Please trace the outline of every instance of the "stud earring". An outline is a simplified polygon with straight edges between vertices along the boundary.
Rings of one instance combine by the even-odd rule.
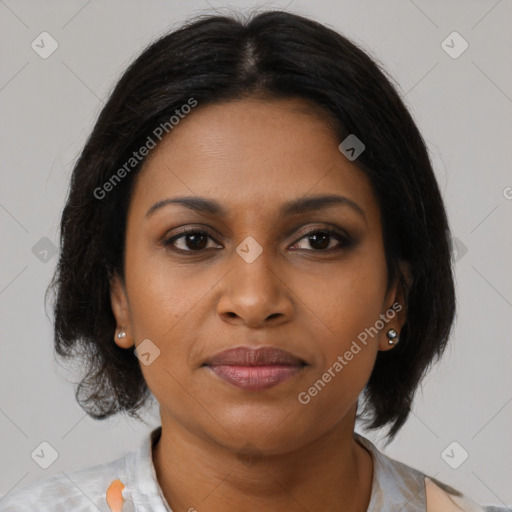
[[[122,330],[117,333],[117,338],[120,339],[125,338],[127,335],[125,331]]]
[[[386,334],[388,338],[388,344],[391,345],[396,345],[399,341],[399,337],[397,331],[394,329],[389,329]]]

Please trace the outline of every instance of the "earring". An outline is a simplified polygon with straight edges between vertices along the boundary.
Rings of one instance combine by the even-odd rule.
[[[389,329],[386,334],[388,338],[388,341],[389,345],[394,345],[398,343],[399,341],[399,337],[397,331],[394,329]]]
[[[125,331],[122,330],[117,333],[117,338],[120,339],[125,338],[127,335]]]

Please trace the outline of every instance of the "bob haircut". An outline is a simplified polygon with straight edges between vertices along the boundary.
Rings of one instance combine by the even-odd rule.
[[[389,426],[386,436],[389,443],[408,418],[417,386],[432,364],[439,359],[445,349],[455,314],[455,302],[450,235],[445,209],[424,141],[409,112],[385,73],[363,50],[332,29],[307,18],[282,11],[265,11],[240,21],[237,16],[201,15],[149,45],[122,75],[101,112],[72,173],[67,201],[61,217],[60,258],[47,291],[54,290],[54,337],[56,353],[63,358],[80,357],[85,372],[74,392],[79,405],[94,419],[104,419],[120,411],[140,419],[137,411],[151,395],[133,350],[122,349],[113,342],[116,325],[110,302],[110,281],[116,273],[123,281],[126,216],[136,176],[144,164],[143,158],[126,173],[119,172],[159,126],[169,126],[169,119],[193,98],[199,106],[248,98],[301,98],[309,101],[342,140],[354,133],[366,147],[354,163],[370,180],[381,210],[388,285],[397,277],[406,289],[406,318],[397,347],[390,351],[379,351],[370,378],[361,394],[363,410],[357,414],[368,430]],[[407,262],[412,283],[400,272],[398,262]],[[105,192],[115,173],[123,177]]]

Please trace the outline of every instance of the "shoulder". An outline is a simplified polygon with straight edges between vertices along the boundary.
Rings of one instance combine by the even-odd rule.
[[[425,476],[425,483],[427,512],[512,512],[512,508],[506,507],[486,506],[480,505],[469,498],[460,492],[445,484],[431,477]]]
[[[11,491],[7,495],[0,499],[0,512],[21,512],[26,511],[51,512],[68,512],[72,509],[74,512],[99,511],[111,512],[107,504],[105,491],[111,481],[125,475],[125,463],[126,455],[119,458],[109,462],[66,473],[62,472],[47,478],[24,485]]]
[[[382,452],[368,439],[356,433],[355,437],[361,444],[369,450],[372,456],[374,465],[374,476],[372,484],[372,494],[370,500],[369,512],[379,512],[383,510],[398,510],[420,512],[512,512],[512,508],[480,505],[462,493],[442,482],[425,474],[417,469],[396,460]]]

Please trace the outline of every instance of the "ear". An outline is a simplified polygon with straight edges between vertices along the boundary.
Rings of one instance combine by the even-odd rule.
[[[390,344],[387,333],[390,329],[394,329],[398,334],[399,337],[407,316],[406,300],[413,281],[412,275],[409,264],[401,261],[399,265],[398,273],[386,297],[383,314],[384,321],[385,325],[379,335],[378,350],[385,351],[394,348],[395,344]]]
[[[115,317],[117,326],[114,335],[114,340],[117,345],[122,348],[130,348],[134,344],[132,335],[129,328],[130,324],[130,319],[128,302],[124,283],[117,273],[110,280],[110,294],[112,311]],[[126,336],[122,338],[118,338],[118,333],[122,331],[126,332]]]

